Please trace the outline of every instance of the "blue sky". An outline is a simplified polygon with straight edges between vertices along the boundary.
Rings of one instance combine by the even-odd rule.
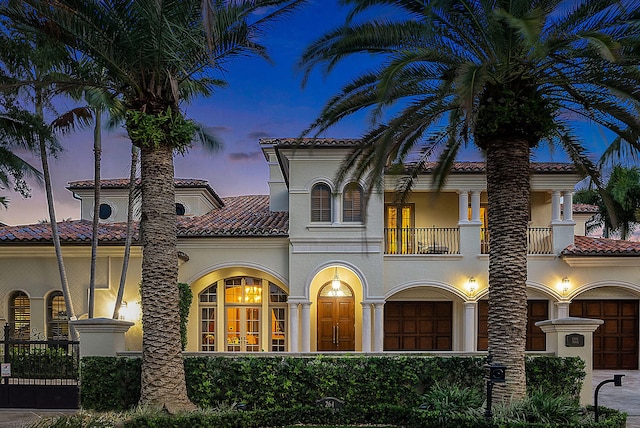
[[[341,64],[328,76],[324,77],[317,71],[312,74],[305,88],[301,88],[301,75],[295,72],[294,67],[303,49],[312,41],[344,22],[347,10],[338,6],[336,0],[313,0],[293,15],[273,25],[262,41],[268,48],[274,64],[255,58],[240,58],[229,64],[223,78],[229,82],[228,87],[220,89],[209,98],[184,106],[187,115],[215,131],[225,143],[223,151],[216,153],[208,153],[194,146],[186,156],[175,156],[176,177],[206,179],[220,196],[268,193],[268,167],[258,145],[258,138],[295,137],[315,119],[325,101],[345,83],[374,63],[372,58],[362,57],[350,59]],[[90,132],[75,133],[61,140],[66,150],[51,162],[52,175],[58,219],[80,217],[80,204],[65,187],[69,181],[93,178],[92,139]],[[0,209],[0,221],[9,224],[29,224],[48,217],[44,192],[38,185],[33,184],[32,197],[24,200],[19,194],[3,192],[10,200],[9,210]],[[127,177],[129,168],[130,144],[123,128],[104,135],[102,178]],[[361,115],[342,122],[323,137],[357,138],[367,127],[366,116]],[[597,131],[589,130],[584,133],[585,143],[597,153],[604,145],[604,136]],[[566,160],[560,152],[551,156],[545,153],[538,160]],[[31,158],[32,164],[39,165],[37,158]]]

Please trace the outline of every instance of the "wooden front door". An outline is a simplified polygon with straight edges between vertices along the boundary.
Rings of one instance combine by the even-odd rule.
[[[575,317],[603,319],[604,323],[593,334],[593,369],[617,369],[638,370],[639,300],[576,300],[570,303],[570,316]]]
[[[317,349],[319,352],[332,351],[355,351],[355,308],[353,295],[350,296],[319,296],[318,301],[318,338]]]

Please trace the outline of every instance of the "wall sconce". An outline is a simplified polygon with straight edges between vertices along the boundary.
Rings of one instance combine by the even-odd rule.
[[[467,291],[469,296],[473,296],[476,290],[477,284],[477,280],[472,276],[470,276],[467,282]]]
[[[128,303],[125,301],[123,301],[120,307],[119,316],[120,320],[124,320],[134,322],[138,319],[140,314],[139,307],[138,303]]]
[[[568,293],[570,286],[570,282],[569,278],[565,276],[562,280],[561,283],[561,292],[563,297],[565,297],[569,294]]]

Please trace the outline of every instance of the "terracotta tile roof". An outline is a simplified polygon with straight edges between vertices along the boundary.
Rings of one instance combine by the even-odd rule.
[[[223,198],[224,204],[222,208],[213,210],[202,216],[190,216],[178,217],[178,238],[226,236],[240,236],[244,237],[261,236],[288,236],[288,212],[270,212],[269,207],[269,197],[265,195],[243,196]],[[0,227],[0,244],[51,244],[51,229],[49,224],[34,224],[36,225],[12,226]],[[61,241],[66,244],[90,244],[92,225],[90,221],[84,220],[72,220],[58,223]],[[101,243],[110,244],[119,244],[124,242],[126,227],[125,223],[99,224],[99,238]],[[138,241],[138,223],[134,227],[134,241]]]
[[[618,240],[581,236],[575,236],[574,244],[569,246],[561,252],[561,256],[640,256],[640,242],[622,240]]]
[[[178,222],[178,237],[237,236],[288,236],[288,212],[270,212],[269,207],[269,195],[254,195],[223,198],[224,207],[210,212],[202,216],[196,217],[179,217]]]
[[[14,226],[8,226],[0,228],[0,243],[52,243],[51,225],[47,224],[41,224]],[[72,220],[57,223],[61,241],[67,243],[90,243],[92,228],[92,222],[85,220]],[[105,243],[120,243],[124,242],[126,234],[126,223],[113,223],[111,224],[100,224],[99,229],[99,241]],[[138,240],[138,227],[136,223],[134,226],[134,241]]]
[[[530,167],[530,171],[538,173],[546,173],[569,172],[576,173],[577,171],[576,167],[570,163],[544,162],[531,162]],[[451,173],[486,173],[485,163],[483,162],[454,162],[451,169]],[[436,162],[426,162],[422,171],[427,172],[433,172],[437,164]]]
[[[175,188],[203,188],[220,204],[222,204],[222,200],[208,183],[206,180],[182,178],[174,178]],[[129,178],[115,178],[113,179],[105,179],[101,180],[101,188],[106,189],[127,189],[129,185]],[[68,183],[67,189],[71,191],[82,189],[93,189],[94,185],[94,180],[80,180],[78,181],[73,181]],[[136,179],[136,185],[140,185],[140,179]]]
[[[573,204],[573,213],[595,214],[596,214],[600,211],[599,210],[598,206],[589,204]]]

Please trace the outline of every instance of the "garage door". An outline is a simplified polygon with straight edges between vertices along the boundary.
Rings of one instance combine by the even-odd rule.
[[[634,370],[638,369],[638,326],[639,322],[638,313],[638,300],[575,300],[570,305],[570,316],[575,317],[603,319],[605,323],[595,331],[593,339],[593,347],[594,369],[627,369]]]
[[[548,300],[528,300],[526,347],[526,351],[542,351],[546,350],[546,336],[539,327],[535,325],[536,322],[549,319],[548,312]],[[477,349],[480,351],[486,351],[488,348],[488,300],[480,300],[478,303],[478,326]]]
[[[384,324],[385,328],[384,345],[384,351],[409,350],[452,350],[452,302],[386,302],[384,309]]]

